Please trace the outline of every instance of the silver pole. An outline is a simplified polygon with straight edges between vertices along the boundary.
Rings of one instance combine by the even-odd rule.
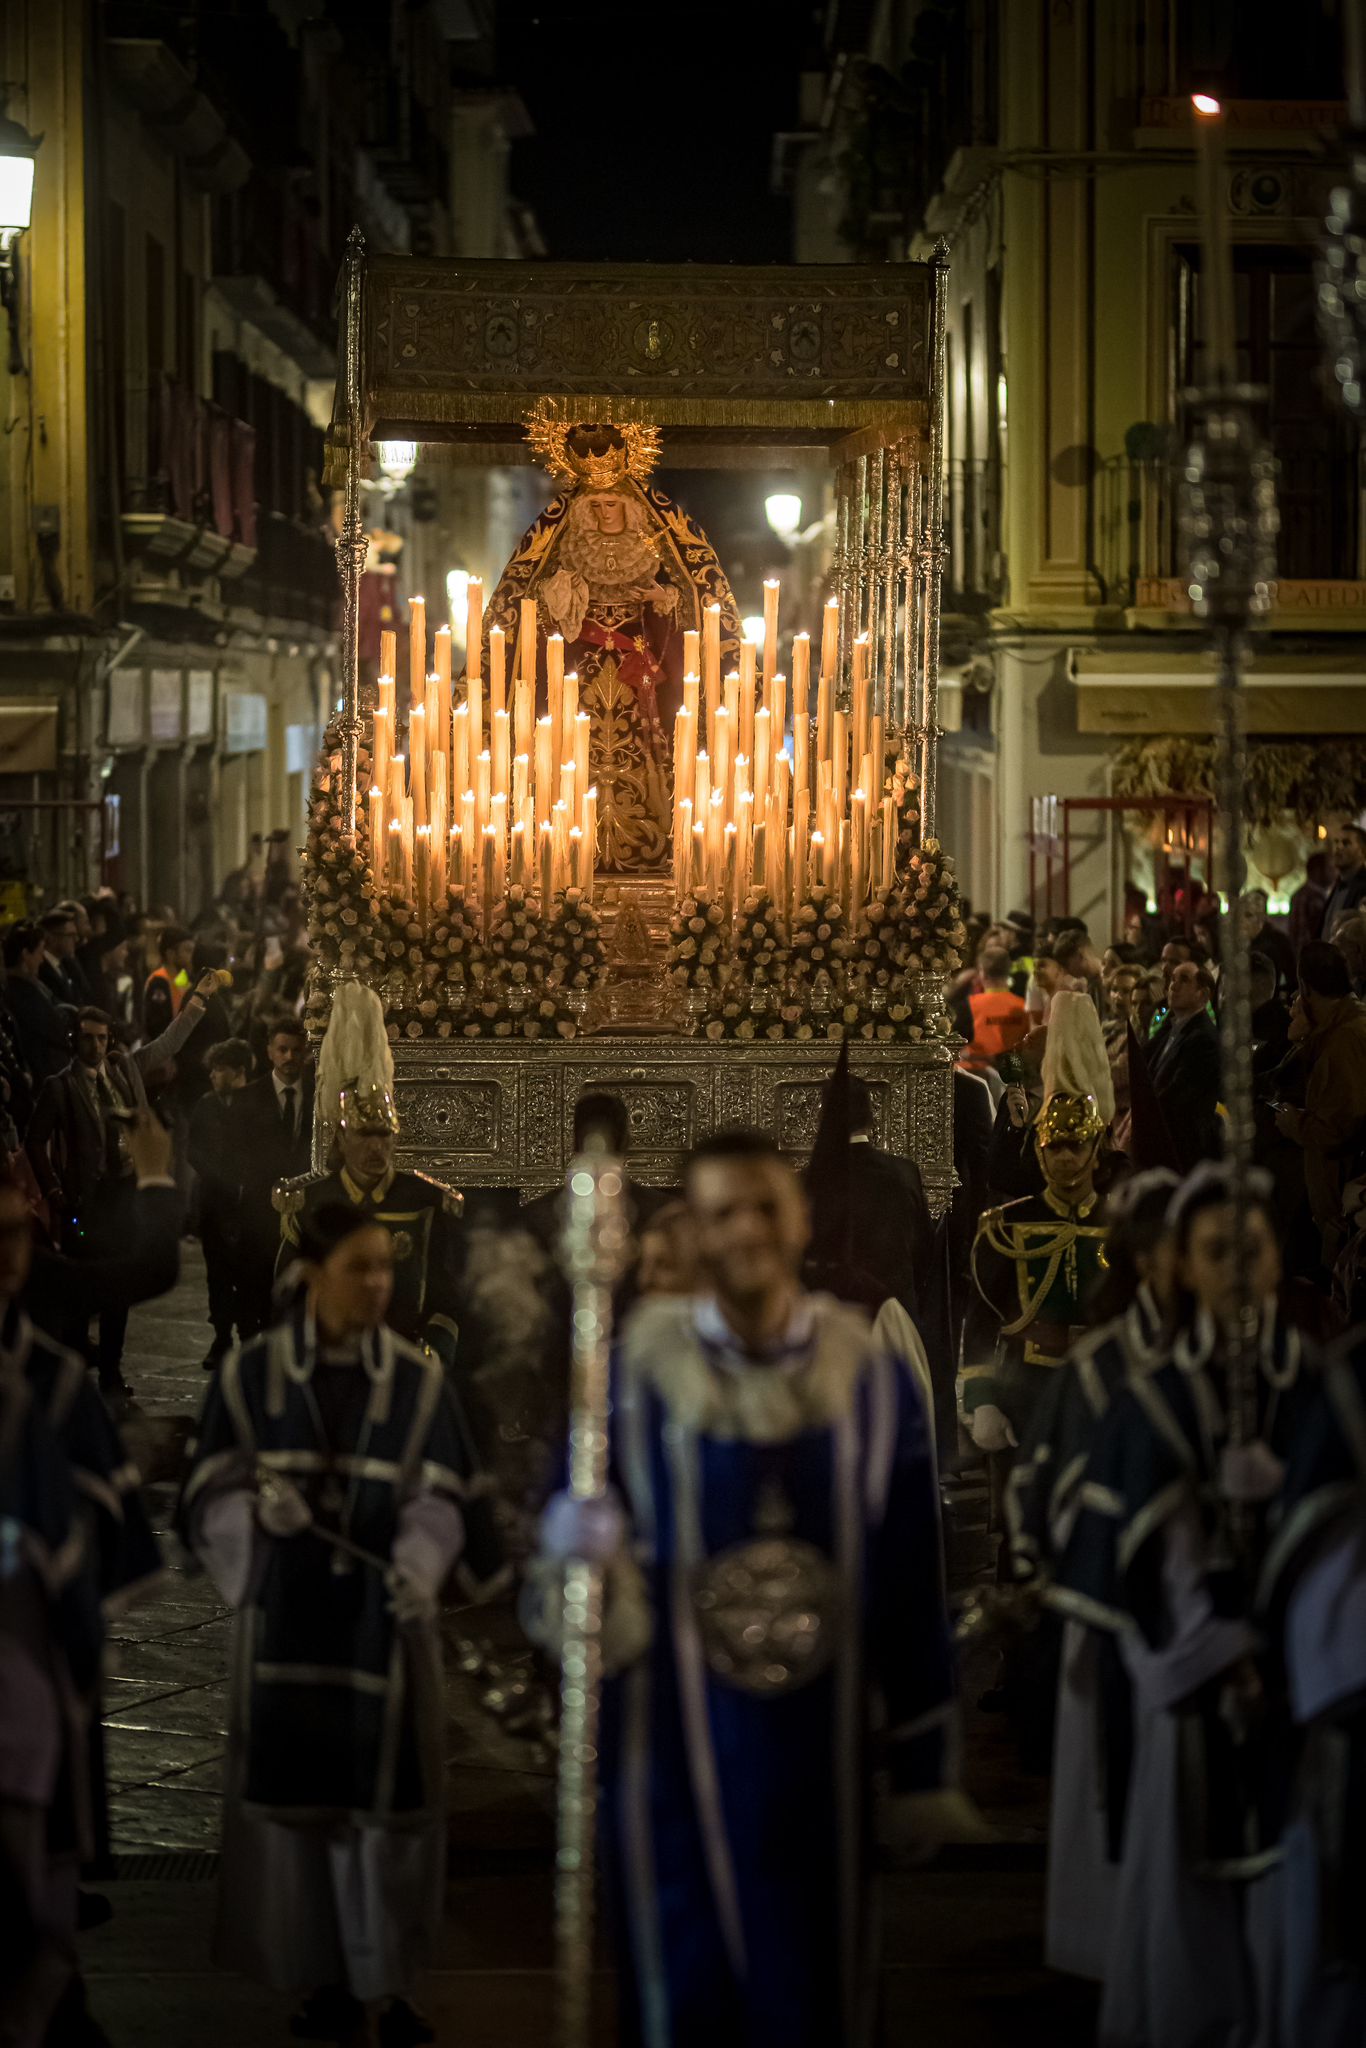
[[[594,1924],[594,1851],[597,1807],[604,1575],[600,1566],[571,1558],[564,1576],[555,1904],[561,2048],[589,2048]],[[571,1165],[567,1182],[568,1216],[563,1245],[573,1291],[569,1491],[577,1500],[600,1500],[607,1490],[609,1463],[609,1379],[614,1287],[621,1271],[628,1236],[622,1163],[609,1154],[601,1137],[595,1135]]]
[[[937,701],[939,668],[941,591],[945,552],[943,530],[943,459],[946,303],[949,260],[948,244],[941,240],[935,250],[932,325],[932,366],[928,463],[924,487],[925,517],[921,546],[921,574],[923,598],[923,712],[920,736],[920,834],[922,841],[936,837],[937,758],[939,734]]]

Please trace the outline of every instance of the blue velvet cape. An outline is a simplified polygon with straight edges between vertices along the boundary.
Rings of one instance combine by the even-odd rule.
[[[613,1477],[627,1504],[654,1625],[650,1650],[606,1689],[603,1738],[606,1858],[631,1988],[626,2036],[656,2048],[831,2048],[863,2038],[876,1970],[869,1892],[872,1771],[885,1770],[892,1793],[937,1790],[946,1774],[953,1673],[943,1594],[939,1514],[925,1413],[909,1366],[874,1351],[863,1321],[824,1297],[807,1298],[787,1342],[761,1363],[739,1359],[717,1318],[688,1302],[652,1303],[636,1317],[614,1366]],[[841,1617],[832,1664],[798,1689],[768,1697],[741,1690],[708,1668],[692,1597],[702,1562],[763,1532],[775,1498],[783,1503],[789,1537],[812,1545],[836,1566]],[[789,1414],[766,1425],[731,1409],[727,1385],[756,1375],[784,1375]],[[803,1398],[823,1381],[826,1398]]]

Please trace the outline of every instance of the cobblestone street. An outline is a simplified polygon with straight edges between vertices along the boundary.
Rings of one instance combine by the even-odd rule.
[[[117,1880],[105,1887],[115,1908],[112,1922],[82,1939],[93,2010],[117,2048],[217,2048],[288,2041],[288,2001],[213,1970],[211,1955],[230,1619],[203,1578],[188,1569],[169,1528],[184,1445],[204,1392],[205,1290],[197,1247],[187,1246],[181,1286],[132,1318],[126,1367],[136,1398],[124,1421],[131,1448],[149,1477],[149,1500],[167,1549],[167,1578],[157,1593],[114,1626],[106,1691],[106,1731]],[[1090,1992],[1048,1976],[1037,1967],[1042,1890],[1039,1804],[994,1753],[999,1738],[990,1727],[973,1737],[970,1783],[1005,1837],[1000,1844],[950,1856],[930,1870],[895,1876],[887,1885],[883,2042],[943,2048],[1077,2048],[1089,2038]],[[468,1615],[449,1617],[449,1886],[442,1953],[421,1994],[443,2041],[465,2048],[538,2048],[554,2031],[551,1895],[553,1780],[549,1758],[503,1730],[480,1700],[490,1681],[460,1669]],[[472,1630],[504,1668],[525,1654],[509,1611],[479,1613]],[[605,1980],[602,2048],[614,2039]]]

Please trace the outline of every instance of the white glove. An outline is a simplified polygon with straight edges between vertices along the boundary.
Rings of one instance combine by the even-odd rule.
[[[388,1604],[398,1623],[403,1625],[433,1620],[437,1612],[437,1603],[429,1587],[401,1565],[394,1565],[386,1575],[386,1587],[390,1597]]]
[[[1228,1445],[1223,1449],[1220,1462],[1220,1489],[1226,1500],[1246,1504],[1259,1504],[1273,1498],[1283,1484],[1285,1466],[1264,1441],[1258,1439],[1243,1445]]]
[[[970,1433],[974,1445],[983,1452],[994,1453],[1017,1447],[1018,1440],[1004,1412],[995,1404],[985,1403],[975,1409],[971,1419]]]
[[[311,1511],[302,1493],[291,1481],[279,1474],[267,1471],[260,1474],[256,1511],[259,1524],[271,1537],[286,1538],[299,1534],[312,1524]]]
[[[619,1500],[613,1492],[596,1499],[580,1499],[565,1491],[550,1498],[540,1523],[541,1554],[557,1560],[580,1560],[601,1566],[610,1563],[623,1548],[627,1522]]]

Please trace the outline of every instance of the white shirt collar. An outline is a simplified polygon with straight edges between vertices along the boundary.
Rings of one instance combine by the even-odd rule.
[[[694,1326],[704,1344],[719,1355],[719,1362],[732,1369],[747,1364],[776,1365],[787,1370],[802,1363],[810,1348],[815,1328],[815,1310],[812,1297],[804,1292],[799,1292],[786,1328],[778,1339],[758,1351],[751,1350],[733,1331],[718,1301],[712,1296],[698,1296],[694,1303]]]

